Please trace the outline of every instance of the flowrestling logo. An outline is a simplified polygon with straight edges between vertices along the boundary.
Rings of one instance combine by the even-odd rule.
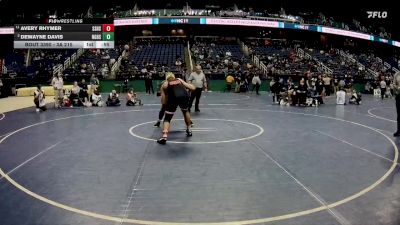
[[[368,17],[369,18],[381,18],[379,19],[387,18],[387,11],[367,11]]]

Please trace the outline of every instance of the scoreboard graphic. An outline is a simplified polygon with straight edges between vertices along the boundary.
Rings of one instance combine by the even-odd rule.
[[[43,24],[16,24],[14,27],[14,49],[77,49],[81,48],[88,49],[110,49],[114,48],[114,25],[112,19],[47,19]]]

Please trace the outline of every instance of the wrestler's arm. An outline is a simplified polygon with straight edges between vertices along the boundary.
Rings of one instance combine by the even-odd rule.
[[[181,82],[185,87],[186,88],[190,90],[191,91],[193,91],[197,88],[192,84],[190,84],[186,82],[180,78],[177,79],[181,81]]]
[[[161,95],[161,104],[165,105],[167,102],[167,98],[166,93],[165,93],[168,86],[168,83],[166,82],[165,81],[161,87],[161,91],[160,89]]]

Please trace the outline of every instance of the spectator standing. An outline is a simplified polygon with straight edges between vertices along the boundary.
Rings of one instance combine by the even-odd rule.
[[[79,97],[84,103],[88,101],[89,97],[88,92],[88,87],[85,81],[85,79],[82,79],[81,83],[79,85],[80,89],[79,93]]]
[[[319,104],[324,104],[323,101],[323,95],[324,85],[321,75],[319,75],[317,80],[316,83],[316,90],[317,94],[319,97],[317,98],[319,102]]]
[[[151,68],[148,68],[150,69],[146,70],[145,82],[146,94],[152,94],[150,93],[154,94],[153,83],[153,72]]]
[[[63,80],[62,75],[60,72],[58,75],[53,77],[51,84],[53,86],[55,99],[55,107],[57,108],[61,107],[60,102],[64,101],[63,100]]]
[[[396,72],[394,76],[393,82],[396,105],[397,119],[397,130],[394,134],[395,137],[399,137],[400,135],[400,72]]]
[[[336,76],[335,75],[333,81],[334,89],[334,93],[337,93],[339,90],[339,78]]]
[[[324,75],[323,80],[325,91],[326,95],[329,96],[330,96],[331,90],[331,79],[328,75]]]
[[[3,83],[0,77],[0,98],[1,98],[3,94],[2,91]]]
[[[261,85],[261,81],[258,74],[255,74],[252,79],[253,90],[251,91],[253,91],[255,87],[256,90],[256,94],[259,95],[259,90]]]
[[[196,88],[191,94],[189,106],[189,113],[193,103],[194,99],[196,99],[195,104],[195,110],[196,112],[200,112],[199,107],[199,103],[201,95],[203,88],[207,89],[206,79],[204,74],[200,65],[197,65],[194,72],[191,73],[188,80],[190,82],[189,83],[193,84]]]
[[[385,80],[383,77],[380,82],[381,98],[383,100],[385,98],[387,85]]]
[[[92,92],[94,92],[94,90],[98,89],[99,85],[99,80],[95,74],[92,74],[91,78],[90,79],[90,83]]]

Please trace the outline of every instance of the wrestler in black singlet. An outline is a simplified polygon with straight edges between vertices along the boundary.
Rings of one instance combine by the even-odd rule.
[[[166,92],[167,98],[167,102],[166,111],[171,113],[175,112],[178,106],[180,107],[182,111],[188,110],[189,100],[189,94],[185,87],[181,82],[180,80],[176,79],[173,80],[168,82],[168,86]]]

